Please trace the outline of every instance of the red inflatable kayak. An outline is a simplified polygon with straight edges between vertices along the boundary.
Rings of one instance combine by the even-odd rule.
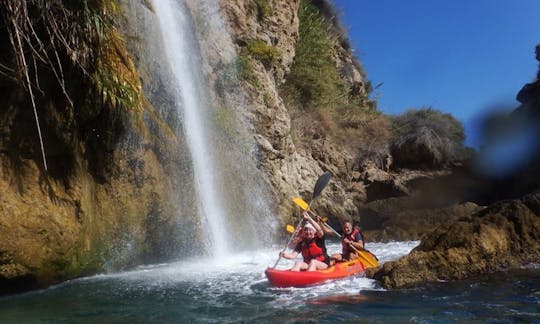
[[[302,287],[324,282],[330,280],[337,279],[353,275],[364,271],[366,268],[360,259],[344,262],[340,262],[324,270],[310,271],[312,272],[304,271],[295,272],[288,270],[279,270],[271,268],[267,268],[265,272],[266,275],[271,284],[276,287]]]

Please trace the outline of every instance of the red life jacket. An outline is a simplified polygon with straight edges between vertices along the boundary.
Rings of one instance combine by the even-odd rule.
[[[312,241],[308,242],[303,242],[302,244],[302,248],[301,252],[304,259],[304,262],[308,263],[313,259],[315,259],[324,262],[326,259],[325,251],[322,246],[317,245],[317,241],[318,240],[314,239]]]
[[[343,241],[346,239],[347,239],[351,242],[357,242],[356,236],[359,232],[360,233],[358,229],[355,228],[351,233],[347,235],[343,234],[342,237],[341,241],[342,245],[343,253],[349,253],[353,251],[351,247]]]

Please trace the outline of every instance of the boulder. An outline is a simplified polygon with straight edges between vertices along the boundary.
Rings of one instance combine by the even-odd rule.
[[[422,239],[421,244],[408,255],[396,261],[387,262],[373,274],[374,279],[380,280],[384,288],[399,288],[417,286],[426,282],[431,282],[443,280],[458,280],[482,274],[510,268],[515,268],[525,264],[539,262],[540,258],[540,190],[519,199],[502,201],[494,204],[476,213],[470,217],[466,217],[449,224],[441,225]]]

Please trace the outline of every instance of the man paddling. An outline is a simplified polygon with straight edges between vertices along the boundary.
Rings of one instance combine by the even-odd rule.
[[[363,238],[360,232],[357,228],[353,228],[351,221],[343,221],[342,226],[343,233],[341,236],[342,249],[342,253],[332,254],[331,258],[339,262],[340,261],[352,260],[358,257],[356,251],[364,249],[364,243]]]

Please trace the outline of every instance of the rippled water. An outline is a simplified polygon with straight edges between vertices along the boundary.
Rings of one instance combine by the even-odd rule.
[[[205,260],[195,260],[141,267],[134,271],[96,276],[74,280],[44,290],[0,298],[0,321],[135,322],[217,323],[242,322],[248,323],[353,322],[387,322],[406,321],[432,323],[455,321],[478,322],[540,322],[540,272],[537,267],[456,283],[439,283],[422,288],[396,291],[387,291],[379,287],[375,281],[359,276],[352,277],[312,287],[279,289],[270,287],[264,275],[264,270],[276,261],[278,248],[231,256],[212,262]],[[418,242],[400,242],[383,244],[369,244],[368,248],[377,254],[382,262],[395,259],[409,252]],[[285,268],[292,265],[291,261],[281,261],[280,267]],[[329,251],[339,249],[338,245],[329,244]]]

